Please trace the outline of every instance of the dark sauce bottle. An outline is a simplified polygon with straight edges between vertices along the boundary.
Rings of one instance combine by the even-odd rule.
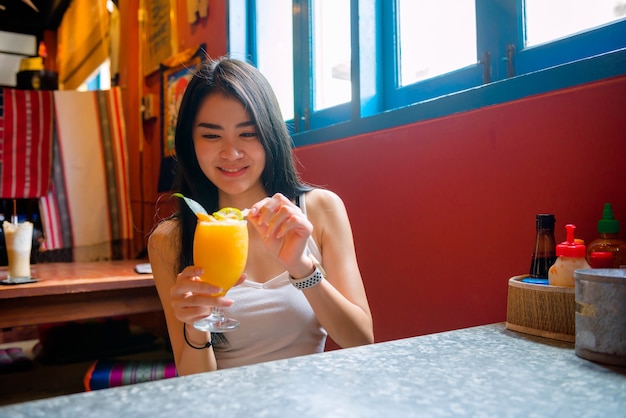
[[[556,220],[554,214],[536,214],[536,240],[530,266],[529,277],[521,280],[528,283],[548,284],[548,274],[549,268],[556,262],[556,244],[554,232]]]

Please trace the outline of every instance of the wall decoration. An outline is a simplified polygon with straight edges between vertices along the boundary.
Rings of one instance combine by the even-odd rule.
[[[161,133],[162,141],[162,160],[158,191],[167,191],[171,190],[173,175],[175,148],[174,140],[179,107],[185,90],[195,71],[199,69],[205,49],[203,45],[196,50],[186,50],[175,56],[168,59],[166,64],[161,64],[161,117],[162,125]]]
[[[140,10],[140,18],[142,15],[146,25],[144,33],[145,38],[144,61],[144,77],[158,70],[161,62],[179,51],[177,50],[178,43],[177,32],[176,1],[164,0],[145,0],[145,6],[144,10]]]
[[[193,24],[197,22],[199,18],[202,19],[206,18],[208,15],[209,0],[187,0],[187,16],[189,24]]]
[[[201,57],[196,55],[188,62],[172,68],[167,68],[163,71],[162,80],[162,86],[163,92],[162,101],[163,119],[162,133],[163,157],[169,157],[174,155],[174,138],[178,112],[184,91],[193,75],[194,71],[198,69],[201,61]]]

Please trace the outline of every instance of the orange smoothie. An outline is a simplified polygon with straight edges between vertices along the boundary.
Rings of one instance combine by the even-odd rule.
[[[194,246],[193,250],[194,264],[204,270],[201,279],[206,282],[223,290],[219,295],[223,296],[238,280],[243,272],[247,261],[248,249],[248,232],[246,220],[224,220],[206,221],[198,219],[194,236]]]

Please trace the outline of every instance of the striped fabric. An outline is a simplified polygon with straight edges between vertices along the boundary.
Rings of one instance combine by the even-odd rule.
[[[72,248],[74,261],[92,261],[130,258],[130,245],[132,237],[132,219],[130,205],[127,145],[120,88],[110,90],[93,92],[59,91],[53,92],[58,135],[53,154],[54,163],[51,191],[39,201],[47,249]]]
[[[143,361],[132,361],[110,360],[97,360],[89,369],[85,375],[84,380],[85,391],[90,391],[133,384],[176,377],[177,373],[175,365],[173,361],[157,361],[153,362]]]
[[[50,186],[51,146],[54,132],[53,103],[52,91],[19,90],[6,88],[0,88],[0,198],[10,199],[15,198],[37,198],[46,194]]]

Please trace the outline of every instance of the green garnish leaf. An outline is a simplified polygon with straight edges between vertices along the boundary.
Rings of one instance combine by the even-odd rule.
[[[183,199],[190,209],[196,214],[201,213],[201,214],[208,215],[208,213],[201,204],[190,198],[184,196],[183,194],[177,192],[172,194],[172,196],[178,197]]]

